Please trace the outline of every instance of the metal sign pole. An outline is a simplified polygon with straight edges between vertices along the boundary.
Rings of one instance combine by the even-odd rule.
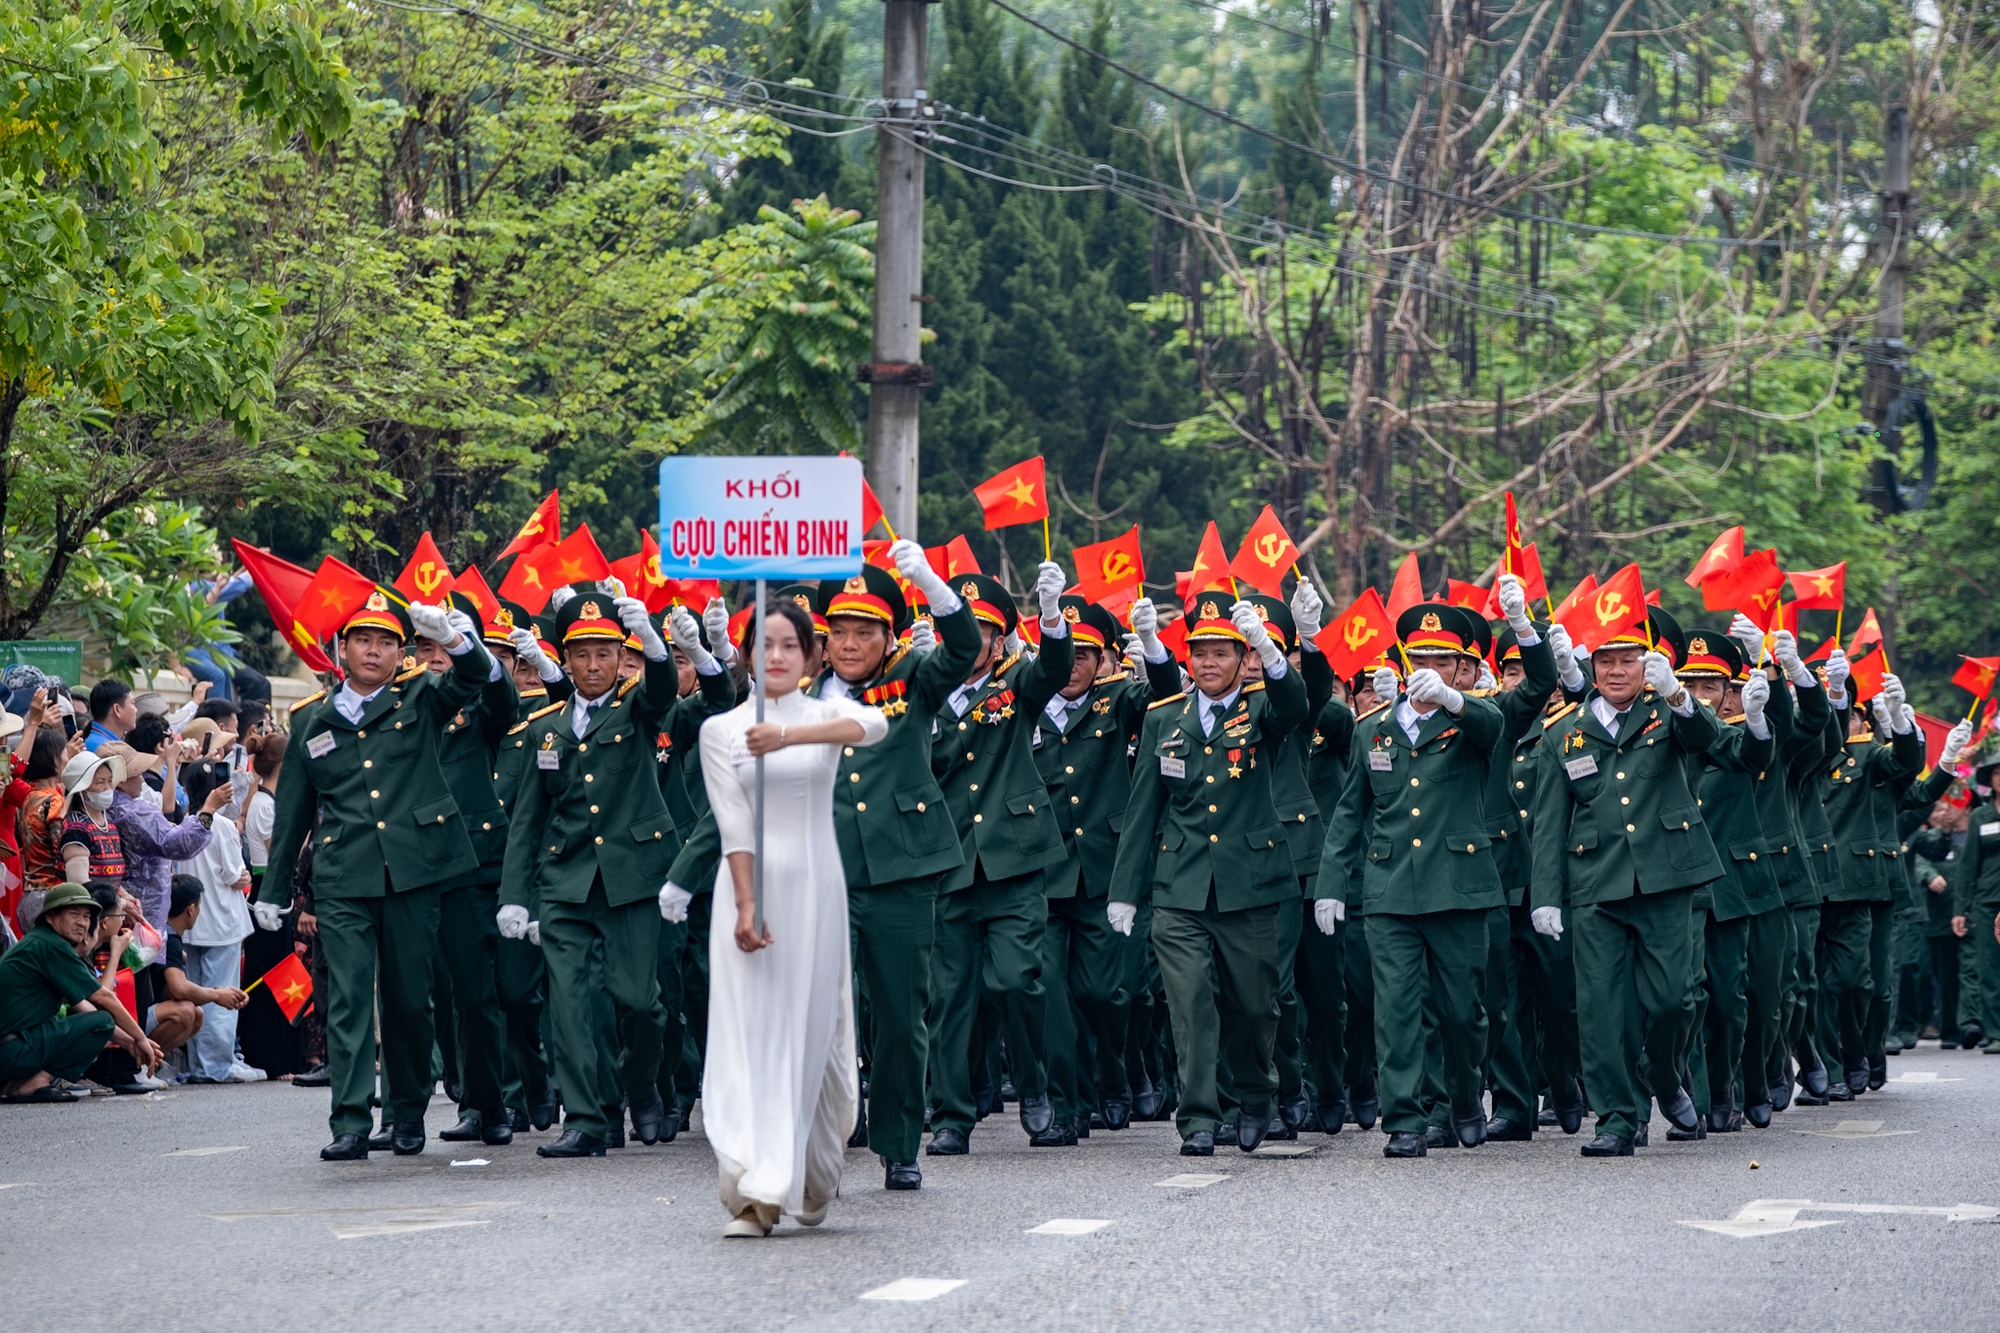
[[[756,757],[753,881],[754,909],[753,928],[760,938],[764,929],[765,759],[760,755]],[[751,681],[755,694],[755,722],[763,724],[765,712],[765,621],[766,581],[760,577],[755,583],[755,639]]]

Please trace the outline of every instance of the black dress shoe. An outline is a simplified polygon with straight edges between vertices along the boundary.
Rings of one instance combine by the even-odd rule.
[[[1101,1106],[1082,1118],[1081,1125],[1087,1129],[1108,1129]],[[1088,1137],[1087,1133],[1082,1137]]]
[[[1456,1136],[1443,1125],[1427,1125],[1422,1137],[1426,1148],[1455,1148],[1459,1146]]]
[[[666,1112],[661,1123],[659,1143],[672,1143],[685,1126],[686,1110],[675,1100],[667,1103]]]
[[[1634,1147],[1649,1147],[1649,1123],[1640,1123],[1632,1140]]]
[[[1749,1124],[1760,1129],[1768,1128],[1772,1120],[1773,1108],[1769,1102],[1747,1104],[1743,1113]]]
[[[1281,1102],[1278,1108],[1279,1118],[1284,1127],[1292,1133],[1291,1137],[1295,1138],[1298,1130],[1302,1127],[1311,1111],[1311,1104],[1302,1087],[1292,1098]]]
[[[294,1087],[326,1087],[330,1085],[331,1078],[329,1068],[323,1064],[312,1069],[294,1076],[292,1083]]]
[[[1967,1026],[1961,1030],[1959,1042],[1961,1047],[1969,1050],[1983,1045],[1986,1039],[1983,1027],[1977,1023]]]
[[[1132,1101],[1132,1116],[1141,1121],[1151,1121],[1156,1118],[1164,1098],[1164,1090],[1142,1075],[1141,1084]]]
[[[335,1136],[331,1142],[321,1150],[320,1159],[326,1161],[350,1161],[367,1160],[370,1149],[368,1141],[356,1134],[341,1134]]]
[[[1208,1131],[1196,1131],[1184,1138],[1180,1146],[1180,1155],[1194,1157],[1213,1157],[1216,1146],[1216,1135]]]
[[[1132,1103],[1129,1095],[1122,1094],[1106,1097],[1102,1103],[1101,1112],[1106,1130],[1115,1132],[1121,1131],[1128,1127],[1132,1118]]]
[[[1098,1118],[1090,1115],[1080,1114],[1071,1126],[1074,1136],[1074,1141],[1089,1139],[1093,1120]]]
[[[558,1105],[557,1093],[552,1081],[544,1077],[540,1087],[528,1096],[527,1116],[535,1131],[545,1131],[554,1123]]]
[[[1555,1127],[1559,1124],[1558,1114],[1552,1105],[1543,1105],[1537,1114],[1536,1123],[1538,1127]]]
[[[523,1108],[513,1107],[506,1107],[503,1112],[509,1128],[517,1133],[525,1133],[530,1129],[532,1123],[527,1112]]]
[[[627,1145],[627,1136],[621,1113],[620,1118],[609,1121],[606,1147],[614,1149],[624,1149]]]
[[[1394,1132],[1389,1135],[1383,1150],[1383,1157],[1388,1158],[1421,1158],[1427,1155],[1428,1134],[1419,1134],[1411,1132]]]
[[[1357,1088],[1350,1091],[1350,1102],[1357,1127],[1365,1131],[1373,1128],[1380,1117],[1380,1099],[1376,1082],[1371,1077]]]
[[[512,1143],[514,1131],[505,1114],[501,1113],[495,1117],[492,1124],[482,1129],[480,1140],[488,1146],[505,1146]]]
[[[1857,1097],[1869,1089],[1870,1079],[1870,1068],[1866,1062],[1856,1067],[1845,1070],[1845,1081],[1849,1091]]]
[[[922,1174],[916,1162],[885,1162],[885,1189],[893,1191],[916,1190],[922,1187]]]
[[[1048,1132],[1054,1124],[1054,1113],[1049,1097],[1044,1093],[1032,1098],[1019,1100],[1019,1116],[1020,1124],[1031,1140]]]
[[[1825,1098],[1829,1092],[1830,1084],[1825,1065],[1817,1060],[1812,1068],[1802,1070],[1798,1080],[1806,1090],[1816,1097]],[[1826,1104],[1822,1100],[1819,1104]]]
[[[1662,1114],[1673,1128],[1686,1132],[1693,1132],[1699,1126],[1699,1117],[1692,1099],[1684,1088],[1676,1087],[1670,1097],[1655,1098]]]
[[[1253,1152],[1265,1139],[1271,1127],[1271,1108],[1269,1102],[1254,1105],[1246,1104],[1240,1109],[1237,1127],[1237,1146],[1244,1152]]]
[[[1886,1051],[1878,1053],[1876,1057],[1870,1061],[1868,1068],[1866,1086],[1869,1091],[1880,1091],[1887,1082]]]
[[[1470,1148],[1483,1145],[1486,1138],[1487,1118],[1482,1109],[1475,1107],[1469,1114],[1460,1115],[1454,1110],[1452,1122],[1452,1129],[1460,1145]]]
[[[446,1099],[456,1104],[464,1100],[462,1084],[448,1079],[443,1081],[443,1089]]]
[[[1484,1134],[1484,1142],[1527,1142],[1532,1140],[1535,1126],[1506,1117],[1494,1117],[1486,1122]]]
[[[396,1122],[392,1128],[392,1149],[395,1156],[414,1156],[422,1153],[425,1146],[425,1129],[423,1123],[419,1122]]]
[[[1706,1126],[1698,1115],[1694,1128],[1685,1129],[1670,1124],[1667,1133],[1667,1139],[1671,1142],[1688,1142],[1705,1140],[1707,1133]]]
[[[367,1143],[371,1151],[390,1151],[393,1146],[393,1132],[391,1124],[385,1120],[375,1131],[368,1136]]]
[[[1077,1139],[1074,1124],[1051,1123],[1038,1133],[1030,1133],[1028,1139],[1030,1147],[1054,1147],[1075,1146]]]
[[[1847,1103],[1855,1100],[1855,1095],[1844,1079],[1831,1082],[1827,1091],[1825,1101],[1833,1103]]]
[[[1346,1102],[1341,1100],[1333,1102],[1322,1103],[1315,1112],[1316,1130],[1329,1135],[1337,1135],[1345,1123],[1349,1114]]]
[[[1583,1157],[1628,1157],[1634,1155],[1634,1141],[1606,1131],[1598,1133],[1591,1141],[1583,1145],[1580,1151]]]
[[[970,1151],[965,1132],[951,1127],[942,1127],[935,1130],[926,1149],[927,1155],[938,1156],[965,1155]]]
[[[607,1145],[606,1141],[575,1129],[566,1128],[554,1142],[538,1146],[536,1150],[538,1156],[546,1158],[571,1158],[604,1157]]]
[[[1731,1107],[1713,1109],[1706,1115],[1706,1129],[1712,1133],[1740,1132],[1744,1123],[1744,1114]]]
[[[992,1113],[1000,1104],[993,1086],[988,1083],[974,1087],[975,1113],[976,1119],[982,1120]]]
[[[439,1134],[440,1141],[450,1142],[472,1142],[480,1140],[482,1132],[482,1118],[479,1112],[464,1109],[455,1125]]]
[[[1769,1101],[1774,1111],[1782,1112],[1788,1108],[1793,1097],[1793,1084],[1788,1078],[1769,1088]]]
[[[1238,1142],[1238,1129],[1237,1122],[1223,1122],[1214,1133],[1214,1140],[1218,1146],[1236,1146]]]
[[[1552,1098],[1558,1124],[1566,1135],[1574,1135],[1580,1131],[1584,1114],[1587,1108],[1582,1086],[1572,1079],[1565,1088]]]
[[[666,1113],[665,1101],[656,1086],[647,1088],[642,1100],[633,1102],[630,1108],[630,1115],[633,1134],[641,1143],[649,1146],[657,1143]]]

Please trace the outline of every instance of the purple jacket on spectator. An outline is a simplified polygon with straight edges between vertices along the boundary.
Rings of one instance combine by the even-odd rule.
[[[115,788],[110,816],[118,828],[127,860],[126,888],[141,901],[148,921],[164,934],[168,927],[173,862],[192,858],[205,849],[211,838],[210,830],[199,819],[189,818],[178,825],[167,820],[152,798],[134,798]]]

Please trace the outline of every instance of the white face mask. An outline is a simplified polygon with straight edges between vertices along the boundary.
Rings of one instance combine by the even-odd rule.
[[[107,810],[112,803],[113,794],[111,790],[97,791],[93,790],[83,793],[83,799],[89,808],[99,811]]]

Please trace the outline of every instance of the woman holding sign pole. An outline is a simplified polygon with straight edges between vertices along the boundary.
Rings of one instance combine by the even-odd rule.
[[[784,599],[767,608],[762,679],[765,721],[756,722],[756,698],[704,723],[700,740],[704,779],[724,852],[710,934],[710,999],[702,1100],[707,1136],[717,1156],[722,1200],[731,1215],[726,1237],[767,1236],[783,1213],[810,1227],[822,1221],[839,1182],[845,1145],[856,1121],[858,1102],[846,880],[832,817],[833,787],[843,747],[870,746],[886,736],[889,724],[879,710],[844,699],[815,699],[799,691],[814,628],[805,611]],[[758,928],[754,892],[758,767],[764,766],[763,926]]]

